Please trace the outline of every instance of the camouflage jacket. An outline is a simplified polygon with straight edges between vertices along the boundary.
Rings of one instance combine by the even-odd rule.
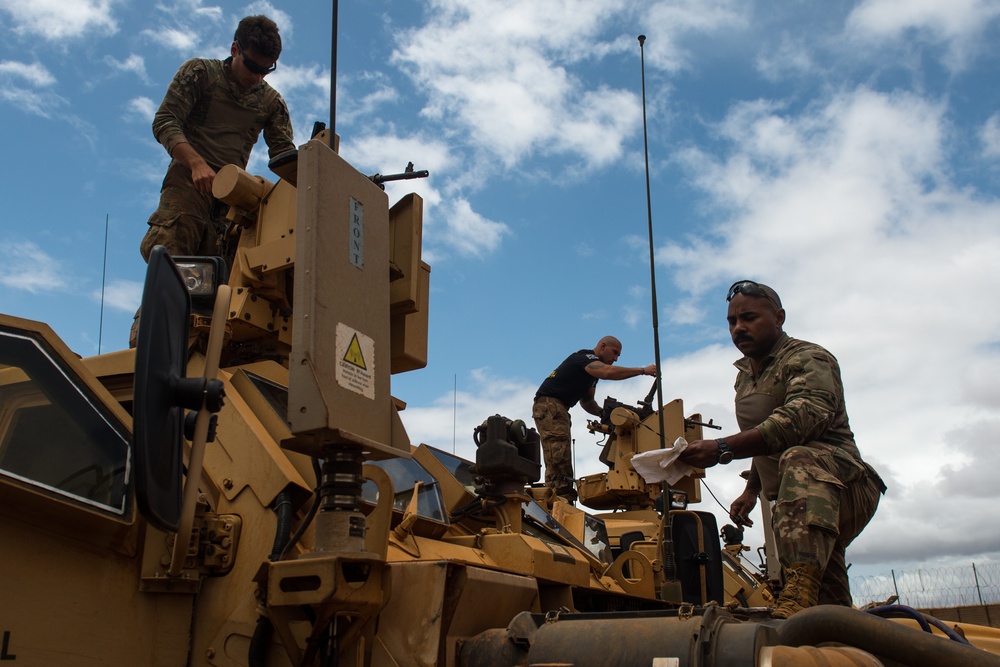
[[[177,144],[187,142],[216,170],[229,163],[245,167],[252,149],[262,131],[271,157],[294,147],[292,126],[286,104],[279,94],[265,82],[246,90],[241,90],[229,72],[230,57],[226,61],[195,58],[184,63],[174,77],[154,118],[152,126],[154,135],[170,154]]]
[[[777,457],[791,446],[801,445],[830,450],[838,459],[848,457],[861,464],[862,460],[849,425],[839,365],[835,357],[822,347],[782,334],[772,350],[764,359],[756,376],[747,357],[734,363],[739,372],[735,383],[737,419],[741,430],[757,428],[762,435],[770,456],[754,457],[754,462],[767,497],[773,497],[777,491]]]

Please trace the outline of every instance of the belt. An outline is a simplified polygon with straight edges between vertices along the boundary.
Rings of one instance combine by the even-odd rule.
[[[552,396],[540,396],[536,395],[533,402],[538,402],[542,400],[549,400],[558,402],[559,404],[568,409],[564,402],[560,399],[556,397]]]

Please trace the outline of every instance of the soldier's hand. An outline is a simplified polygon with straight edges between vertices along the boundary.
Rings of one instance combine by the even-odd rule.
[[[678,460],[684,463],[695,467],[704,468],[712,467],[718,463],[719,453],[719,447],[715,440],[697,440],[688,444],[682,453],[678,456]]]
[[[210,194],[212,193],[212,187],[216,173],[206,162],[192,170],[192,180],[197,191]]]
[[[733,502],[730,509],[730,518],[738,525],[753,526],[753,522],[749,517],[750,512],[755,508],[757,500],[756,494],[752,494],[745,491],[742,495]]]

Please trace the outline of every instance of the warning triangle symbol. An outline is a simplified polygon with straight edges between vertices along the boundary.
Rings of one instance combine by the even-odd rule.
[[[363,370],[367,370],[366,364],[364,358],[357,335],[355,332],[344,356],[344,361],[358,367]]]

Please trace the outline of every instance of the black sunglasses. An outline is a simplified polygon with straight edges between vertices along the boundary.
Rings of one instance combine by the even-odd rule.
[[[742,280],[734,283],[729,289],[726,298],[727,302],[731,301],[737,294],[743,294],[747,296],[767,298],[776,308],[781,309],[780,301],[777,300],[777,295],[773,291],[768,288],[762,288],[757,282],[746,280]]]
[[[277,62],[274,63],[268,68],[263,67],[247,57],[241,45],[238,40],[235,41],[239,53],[242,57],[244,66],[252,73],[263,76],[273,72],[276,68]]]

